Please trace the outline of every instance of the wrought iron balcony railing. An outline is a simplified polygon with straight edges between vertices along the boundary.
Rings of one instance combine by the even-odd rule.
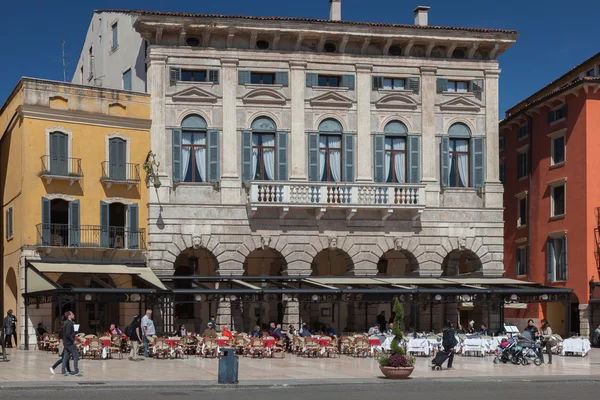
[[[83,176],[83,172],[81,166],[81,159],[77,158],[70,158],[58,157],[47,155],[41,156],[42,166],[42,170],[40,176],[47,179],[49,184],[54,179],[69,180],[71,185],[76,181],[80,180]]]
[[[91,225],[83,225],[79,226],[64,224],[37,224],[37,246],[44,247],[81,248],[132,249],[130,250],[146,249],[145,236],[145,229],[130,230],[122,227]]]
[[[107,161],[101,163],[102,167],[102,173],[101,182],[105,183],[109,187],[113,184],[123,184],[128,185],[129,188],[140,183],[140,165],[132,163],[119,163]]]

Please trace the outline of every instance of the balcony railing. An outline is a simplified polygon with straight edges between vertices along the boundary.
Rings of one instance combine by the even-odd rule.
[[[46,179],[49,184],[54,179],[69,180],[71,185],[76,181],[80,180],[83,176],[81,165],[81,159],[77,158],[70,158],[58,157],[47,155],[41,156],[42,166],[42,170],[40,176]]]
[[[272,181],[254,181],[249,183],[249,202],[253,210],[266,206],[294,207],[325,208],[329,207],[355,209],[383,209],[387,210],[400,209],[407,209],[422,210],[425,206],[424,185],[414,184],[380,184],[319,182],[299,183]]]
[[[105,183],[109,187],[114,184],[121,184],[128,185],[128,189],[140,183],[140,168],[139,164],[127,163],[117,163],[106,161],[102,163],[102,173],[101,182]]]
[[[134,250],[141,249],[146,249],[145,236],[145,229],[129,230],[125,228],[112,226],[106,227],[95,225],[83,225],[79,226],[64,224],[37,224],[37,244],[41,247],[82,248],[128,249]]]

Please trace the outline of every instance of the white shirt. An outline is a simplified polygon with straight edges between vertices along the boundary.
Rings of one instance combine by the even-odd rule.
[[[156,334],[156,333],[153,321],[147,316],[145,315],[142,319],[141,323],[142,331],[143,333],[143,328],[146,327],[146,331],[145,335],[147,336],[151,336]]]

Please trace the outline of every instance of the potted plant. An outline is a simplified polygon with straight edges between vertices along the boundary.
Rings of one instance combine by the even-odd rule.
[[[403,338],[402,327],[404,317],[403,306],[396,298],[394,306],[395,317],[394,319],[392,332],[394,336],[391,346],[391,354],[385,354],[377,358],[380,365],[380,369],[384,376],[389,379],[405,379],[409,377],[414,370],[415,358],[411,356],[407,356],[400,344]]]

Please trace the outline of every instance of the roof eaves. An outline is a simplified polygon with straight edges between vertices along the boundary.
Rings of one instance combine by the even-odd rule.
[[[192,18],[236,19],[254,20],[261,21],[280,21],[299,22],[320,23],[350,25],[363,26],[383,27],[404,28],[427,30],[441,30],[464,31],[480,33],[500,33],[514,35],[519,33],[515,30],[459,27],[449,26],[435,26],[431,25],[423,26],[419,25],[386,23],[366,22],[339,20],[317,19],[310,18],[288,17],[258,16],[236,15],[208,14],[200,14],[176,12],[167,12],[140,10],[105,9],[103,10],[95,10],[94,13],[116,13],[145,15],[168,16]]]

